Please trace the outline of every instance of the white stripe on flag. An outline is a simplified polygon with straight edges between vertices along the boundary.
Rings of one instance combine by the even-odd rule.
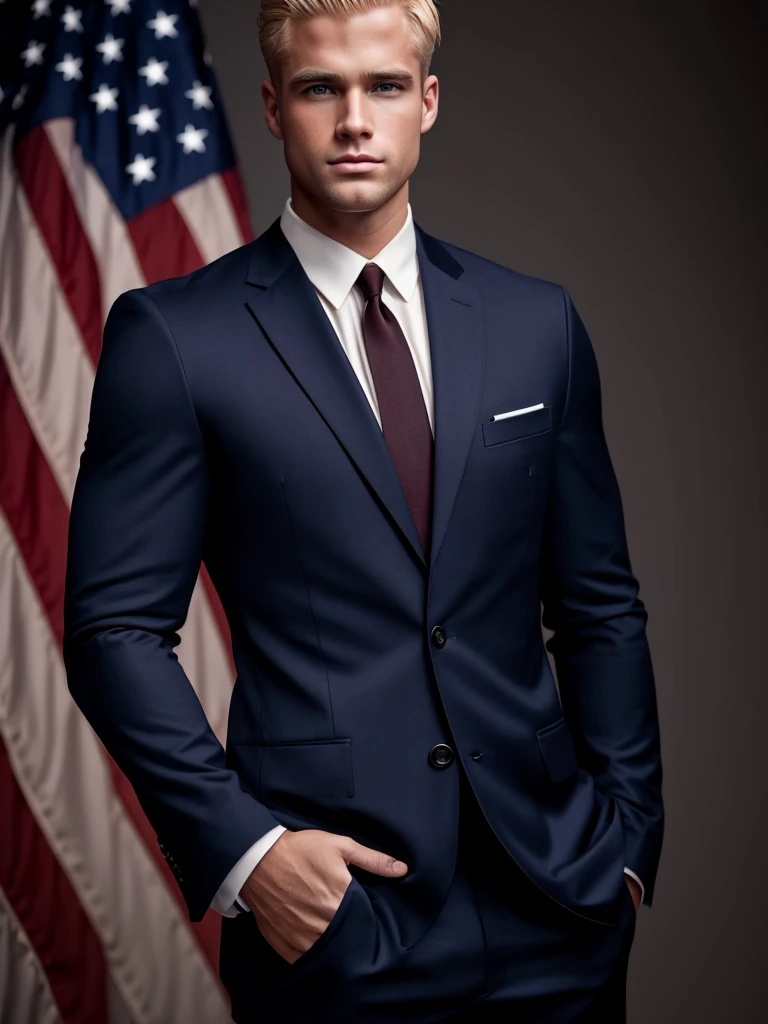
[[[109,1024],[138,1024],[131,1015],[126,1005],[120,992],[116,986],[112,978],[108,973],[107,978],[107,994],[108,1004]]]
[[[14,913],[2,889],[0,889],[0,1021],[17,1024],[61,1024],[61,1018],[48,982],[45,972],[32,947],[28,937]]]
[[[62,658],[4,516],[0,515],[0,710],[0,728],[20,789],[100,937],[112,977],[136,1024],[222,1024],[230,1020],[224,996],[187,923],[114,792],[107,762],[95,736],[69,695]]]
[[[11,153],[12,130],[7,130],[0,153],[0,337],[0,348],[20,403],[63,495],[69,506],[86,434],[94,371],[77,325],[59,285],[57,274],[14,170]]]
[[[209,263],[244,243],[228,193],[219,175],[214,174],[175,194],[174,200],[205,262]]]
[[[231,663],[227,655],[221,631],[215,619],[202,579],[198,577],[192,596],[186,621],[179,631],[181,642],[176,650],[179,661],[195,690],[211,727],[222,745],[226,743],[227,720],[234,681]]]
[[[74,137],[74,121],[68,117],[45,122],[44,129],[52,145],[66,180],[82,225],[96,261],[101,283],[101,305],[105,316],[115,299],[123,292],[146,284],[126,224],[116,209],[108,192],[92,166],[85,161]]]

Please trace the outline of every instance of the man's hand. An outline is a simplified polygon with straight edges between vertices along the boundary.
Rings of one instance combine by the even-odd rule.
[[[636,913],[641,902],[642,894],[641,888],[637,881],[625,873],[624,877],[631,894]]]
[[[241,897],[251,909],[262,935],[282,958],[292,963],[308,950],[325,930],[338,908],[352,877],[346,865],[352,863],[381,876],[398,878],[408,871],[407,865],[378,851],[366,847],[347,837],[319,830],[285,831],[259,862],[241,890]]]

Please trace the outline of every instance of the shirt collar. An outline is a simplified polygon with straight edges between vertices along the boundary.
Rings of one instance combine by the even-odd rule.
[[[411,301],[418,278],[418,266],[415,231],[410,203],[408,204],[406,221],[401,229],[377,255],[369,259],[315,229],[296,214],[289,196],[286,201],[280,221],[281,228],[311,282],[336,310],[341,307],[366,264],[373,261],[384,271],[385,277],[406,302]]]

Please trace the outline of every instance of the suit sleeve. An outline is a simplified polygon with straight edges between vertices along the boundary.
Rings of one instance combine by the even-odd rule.
[[[89,425],[71,507],[65,592],[63,654],[71,695],[133,787],[181,886],[192,921],[201,919],[229,870],[258,838],[280,823],[240,785],[237,775],[226,767],[224,752],[175,653],[200,568],[207,524],[210,484],[204,443],[173,336],[156,305],[145,292],[137,290],[121,295],[110,310],[92,394]]]
[[[592,343],[567,291],[563,290],[569,365],[568,389],[556,444],[554,475],[547,506],[540,579],[544,625],[555,634],[545,644],[554,657],[565,716],[573,733],[580,764],[592,774],[598,786],[612,797],[622,818],[626,842],[625,866],[644,880],[646,905],[651,903],[663,835],[662,773],[655,682],[646,632],[647,615],[630,564],[620,492],[603,432],[600,379]]]

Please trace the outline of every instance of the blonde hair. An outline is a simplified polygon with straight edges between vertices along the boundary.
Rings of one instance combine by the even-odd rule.
[[[438,8],[439,0],[262,0],[258,19],[259,41],[263,56],[271,74],[290,46],[290,22],[323,16],[348,17],[377,8],[396,6],[403,7],[413,26],[423,77],[427,74],[435,48],[439,45],[441,36]]]

